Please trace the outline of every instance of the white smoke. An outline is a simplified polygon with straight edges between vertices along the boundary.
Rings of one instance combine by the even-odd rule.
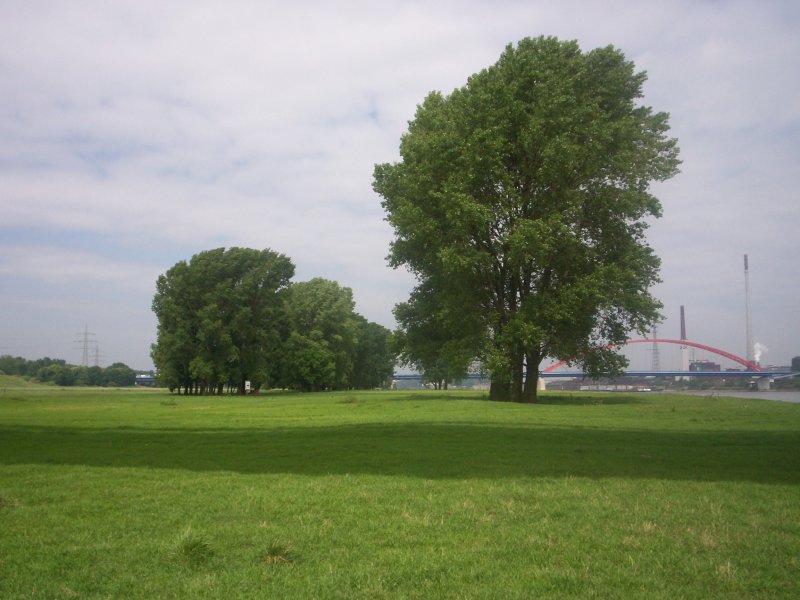
[[[759,364],[762,354],[768,352],[768,348],[763,344],[756,342],[754,345],[754,361]]]

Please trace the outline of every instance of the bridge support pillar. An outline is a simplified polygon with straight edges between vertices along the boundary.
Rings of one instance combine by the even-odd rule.
[[[769,391],[770,387],[771,379],[768,377],[761,377],[756,380],[757,390],[760,391]]]

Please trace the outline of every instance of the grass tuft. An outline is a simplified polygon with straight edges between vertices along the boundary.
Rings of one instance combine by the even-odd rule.
[[[194,566],[199,566],[206,563],[213,557],[214,553],[210,543],[204,538],[192,530],[191,526],[187,528],[179,537],[171,551],[170,556],[173,561]]]
[[[270,565],[277,565],[290,563],[296,561],[296,555],[292,547],[279,541],[273,540],[266,547],[261,556],[261,562]]]
[[[717,567],[717,572],[721,580],[733,580],[735,577],[735,570],[729,558],[728,560]]]

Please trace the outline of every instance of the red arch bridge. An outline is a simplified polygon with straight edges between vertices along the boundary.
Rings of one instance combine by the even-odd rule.
[[[654,338],[649,339],[628,340],[624,345],[643,343],[663,343],[695,348],[707,351],[733,361],[743,366],[744,370],[734,371],[685,371],[681,370],[657,371],[650,370],[626,371],[625,376],[634,376],[651,377],[655,376],[666,377],[747,377],[761,379],[774,379],[799,375],[789,370],[785,371],[764,370],[757,364],[718,348],[686,340]],[[587,373],[572,371],[557,371],[561,367],[565,365],[570,361],[562,361],[547,368],[540,372],[540,377],[544,378],[563,377],[581,378],[586,377]]]
[[[773,370],[765,371],[759,365],[721,349],[691,341],[683,340],[656,338],[628,340],[624,345],[644,343],[664,343],[700,349],[723,357],[742,365],[743,370],[735,371],[704,371],[662,370],[656,371],[648,370],[625,371],[624,376],[657,377],[738,377],[753,378],[761,380],[765,383],[775,379],[800,375],[799,373],[788,370]],[[589,375],[581,371],[557,370],[571,361],[562,361],[542,370],[539,375],[542,378],[585,378]],[[394,378],[399,380],[408,379],[421,379],[421,374],[395,374]],[[480,374],[469,374],[467,379],[481,379],[485,377]]]

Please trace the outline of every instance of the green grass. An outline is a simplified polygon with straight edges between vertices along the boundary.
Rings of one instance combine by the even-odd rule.
[[[42,387],[43,384],[30,381],[22,377],[0,373],[0,400],[2,400],[3,395],[9,392],[9,388],[15,389],[18,388],[25,388]]]
[[[8,389],[0,392],[0,598],[338,598],[796,598],[800,590],[800,406],[766,401],[637,394],[546,394],[539,405],[497,404],[469,392],[356,392],[300,395],[281,393],[251,397],[187,398],[149,390]]]

